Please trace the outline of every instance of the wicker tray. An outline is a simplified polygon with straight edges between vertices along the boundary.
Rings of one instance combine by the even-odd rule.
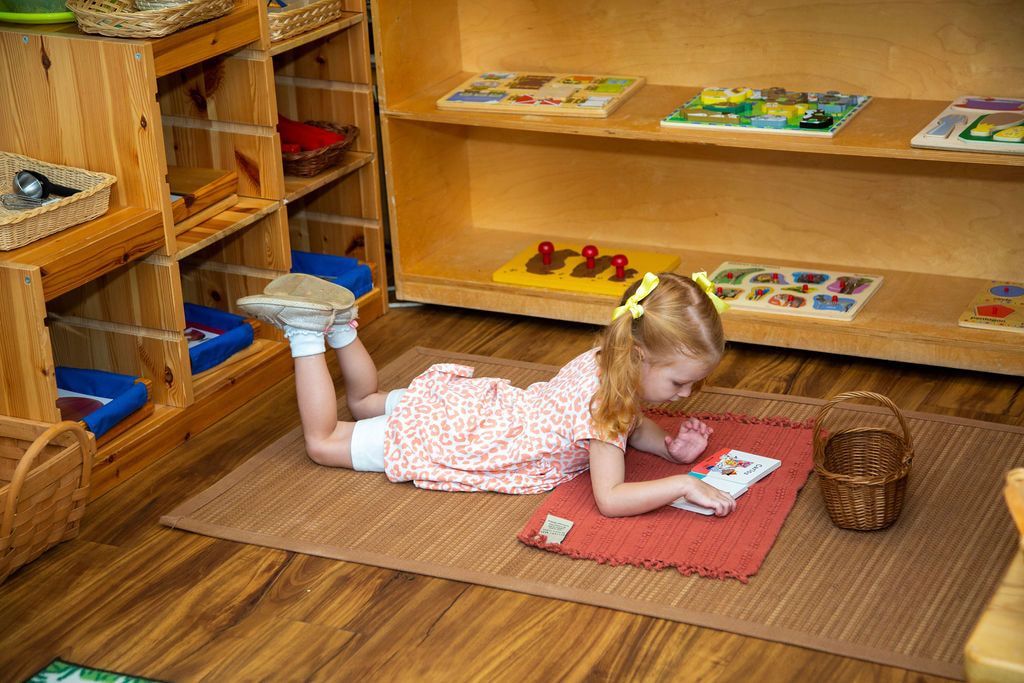
[[[90,485],[90,475],[95,452],[94,439],[77,423],[67,421],[52,425],[3,417],[0,421],[0,510],[3,516],[0,520],[0,583],[21,566],[33,560],[49,548],[78,534],[80,520],[84,513]]]
[[[307,4],[289,9],[268,12],[269,34],[271,41],[280,41],[316,28],[329,22],[342,15],[344,11],[344,5],[342,0],[314,0]]]
[[[20,170],[32,170],[41,173],[57,184],[82,189],[78,193],[49,204],[26,210],[11,210],[0,205],[0,252],[16,249],[29,243],[104,214],[108,210],[110,187],[117,181],[113,175],[47,163],[23,156],[0,151],[0,186],[10,193],[15,175]]]
[[[282,153],[284,173],[288,175],[308,177],[316,175],[328,168],[340,163],[346,151],[358,137],[359,131],[358,127],[349,125],[345,126],[339,126],[333,123],[324,121],[305,121],[306,124],[315,126],[336,133],[345,135],[345,140],[316,150],[291,153]]]
[[[838,395],[822,406],[815,422],[813,437],[814,470],[818,477],[826,509],[834,524],[841,528],[865,531],[882,529],[892,524],[901,511],[914,452],[911,437],[903,415],[893,402],[884,396],[867,391],[854,391]],[[822,428],[825,418],[834,406],[841,402],[856,398],[867,399],[881,403],[892,411],[902,430],[902,435],[881,428],[861,427],[839,430],[824,438]]]
[[[84,32],[116,37],[139,38],[151,38],[164,36],[197,23],[228,14],[234,9],[235,0],[194,0],[147,11],[136,11],[135,0],[68,0],[67,6],[74,14],[79,27]]]

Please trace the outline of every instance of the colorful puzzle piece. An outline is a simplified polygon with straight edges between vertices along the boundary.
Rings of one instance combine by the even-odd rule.
[[[960,317],[959,325],[964,327],[1024,333],[1024,282],[990,281],[981,292],[977,294],[969,306]]]
[[[831,137],[870,101],[870,96],[842,94],[833,90],[825,93],[792,91],[777,87],[761,89],[708,87],[660,122],[664,127],[706,127],[736,130],[752,130],[824,137]]]
[[[879,287],[884,279],[880,276],[830,272],[819,270],[730,262],[719,265],[710,278],[716,286],[716,295],[728,299],[731,306],[738,309],[762,312],[779,313],[848,321],[852,319]]]
[[[643,78],[622,76],[501,72],[485,72],[472,77],[437,101],[438,108],[449,110],[464,110],[526,114],[538,112],[548,115],[591,117],[606,117],[645,82]]]
[[[1024,100],[1018,99],[967,96],[956,100],[948,106],[934,119],[911,139],[912,147],[1008,154],[1024,154]]]
[[[631,284],[648,272],[658,273],[672,271],[679,266],[679,258],[673,255],[632,250],[601,253],[601,249],[594,245],[543,242],[526,248],[493,273],[492,278],[495,282],[620,297]]]

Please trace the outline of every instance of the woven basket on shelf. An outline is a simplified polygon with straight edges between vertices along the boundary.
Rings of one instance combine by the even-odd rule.
[[[269,33],[271,41],[280,41],[316,28],[329,22],[342,15],[344,11],[344,5],[342,0],[315,0],[308,4],[289,9],[273,12],[268,12]]]
[[[95,454],[95,441],[78,423],[67,421],[48,426],[7,418],[0,428],[0,508],[4,516],[0,520],[0,583],[21,566],[33,560],[54,545],[77,536],[89,493],[91,468]],[[35,437],[26,450],[21,450],[20,445]]]
[[[81,190],[73,195],[39,207],[25,210],[12,210],[0,205],[0,251],[12,250],[49,235],[102,215],[106,212],[109,204],[110,188],[116,181],[115,177],[108,174],[48,163],[12,153],[0,152],[0,187],[7,193],[11,192],[14,177],[20,170],[29,170],[41,173],[54,183]]]
[[[359,131],[358,127],[349,125],[341,126],[325,121],[307,121],[304,123],[346,136],[345,140],[316,150],[291,153],[282,153],[284,173],[288,175],[307,177],[316,175],[328,168],[340,163],[346,151],[358,137]]]
[[[841,528],[859,530],[875,530],[887,527],[895,521],[901,511],[913,455],[912,440],[903,415],[891,400],[881,395],[864,391],[854,391],[837,395],[822,407],[816,419],[813,436],[814,469],[818,476],[826,508],[834,524]],[[855,398],[874,400],[888,407],[896,417],[903,431],[902,435],[880,428],[856,427],[833,432],[825,439],[822,433],[822,426],[829,411],[838,403]]]
[[[146,11],[136,11],[135,0],[68,0],[67,6],[74,14],[79,27],[82,31],[115,37],[138,38],[151,38],[164,36],[197,23],[228,14],[234,9],[235,0],[193,0]]]

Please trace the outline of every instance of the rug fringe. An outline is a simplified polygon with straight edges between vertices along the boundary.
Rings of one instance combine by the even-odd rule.
[[[774,416],[762,418],[748,415],[729,412],[723,413],[714,413],[701,411],[697,412],[688,412],[684,410],[654,407],[646,409],[645,413],[653,416],[676,417],[694,417],[703,421],[731,421],[746,424],[761,424],[786,428],[801,429],[813,429],[816,420],[812,418],[805,420],[796,420],[781,416]]]

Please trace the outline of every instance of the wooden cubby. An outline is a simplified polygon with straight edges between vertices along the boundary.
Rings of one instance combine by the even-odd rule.
[[[287,344],[277,329],[258,324],[255,343],[212,369],[192,375],[185,336],[184,303],[189,302],[237,313],[236,299],[261,291],[269,281],[291,269],[291,247],[360,256],[375,272],[375,290],[359,300],[364,323],[386,311],[386,288],[379,196],[369,176],[376,173],[376,130],[369,88],[368,37],[362,11],[347,12],[344,19],[288,42],[288,48],[267,41],[264,4],[255,0],[239,0],[231,14],[158,40],[125,40],[82,34],[74,25],[22,26],[0,24],[0,104],[0,150],[116,175],[107,215],[0,255],[0,316],[13,327],[0,351],[0,415],[57,422],[55,365],[62,364],[142,376],[149,384],[153,414],[102,440],[94,469],[92,496],[98,496],[292,372]],[[284,176],[276,127],[280,93],[288,95],[288,111],[303,118],[326,118],[359,125],[365,138],[351,151],[345,165],[302,183]],[[198,219],[176,227],[166,175],[168,165],[236,172],[235,193]],[[323,62],[331,67],[318,75],[301,65]],[[300,80],[279,84],[281,70]],[[289,219],[289,205],[294,202],[302,215]],[[294,60],[288,50],[308,45]]]
[[[834,4],[735,2],[535,3],[519,0],[444,0],[426,5],[374,0],[373,15],[397,296],[418,301],[604,324],[614,303],[611,298],[494,283],[490,274],[520,250],[539,241],[595,242],[606,252],[628,247],[678,253],[683,273],[712,269],[727,260],[854,270],[886,276],[883,287],[852,323],[733,311],[724,316],[730,340],[1013,374],[1024,374],[1024,345],[1017,334],[958,327],[957,318],[989,279],[1024,280],[1024,157],[910,148],[910,139],[953,99],[964,94],[1024,97],[1024,46],[1021,21],[968,3]],[[742,85],[871,94],[875,99],[832,140],[760,133],[660,128],[659,121],[706,85]],[[475,73],[487,70],[610,73],[644,76],[648,84],[605,120],[439,110],[435,100]]]

